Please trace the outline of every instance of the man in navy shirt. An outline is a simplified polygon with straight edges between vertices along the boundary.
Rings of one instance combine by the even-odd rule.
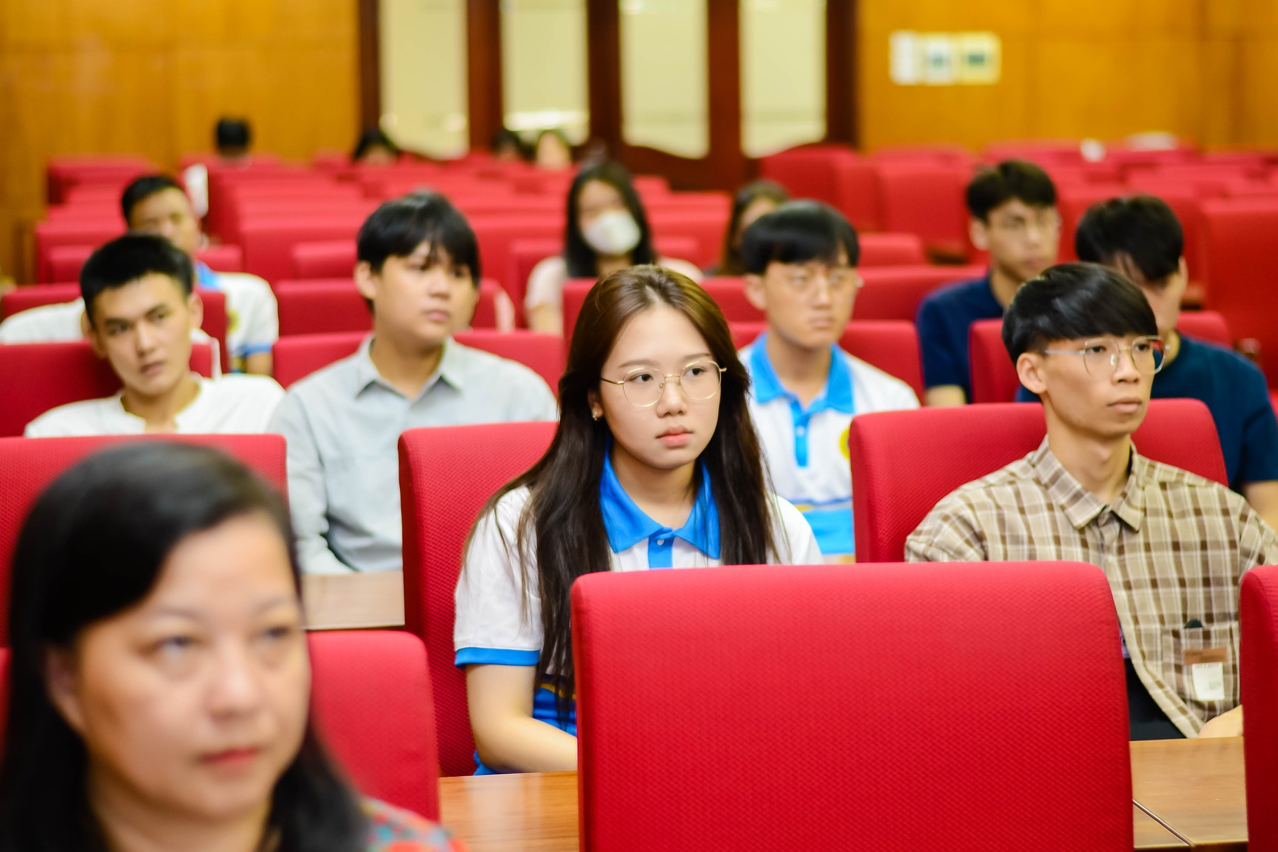
[[[1176,329],[1188,276],[1183,254],[1183,230],[1173,211],[1163,200],[1147,195],[1101,201],[1089,209],[1079,223],[1074,241],[1079,260],[1101,263],[1127,276],[1143,291],[1154,312],[1166,349],[1166,362],[1152,383],[1152,398],[1194,398],[1202,400],[1211,411],[1221,441],[1230,487],[1243,495],[1268,525],[1278,530],[1278,428],[1265,376],[1256,365],[1227,348],[1180,335]]]
[[[960,405],[968,402],[971,392],[968,334],[970,325],[977,320],[1000,318],[1021,283],[1042,273],[1056,261],[1061,221],[1056,208],[1056,190],[1049,176],[1032,162],[1006,161],[977,175],[967,187],[966,201],[970,216],[970,237],[976,247],[989,252],[990,270],[984,278],[948,285],[929,294],[920,304],[915,320],[920,340],[926,405]]]

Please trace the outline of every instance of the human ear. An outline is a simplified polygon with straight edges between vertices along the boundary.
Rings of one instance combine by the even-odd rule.
[[[587,400],[592,419],[597,420],[603,416],[603,409],[598,392],[594,389],[587,392]]]
[[[107,356],[105,345],[97,328],[93,326],[90,320],[86,309],[81,315],[80,320],[82,333],[88,340],[95,355],[101,360],[105,360]]]
[[[767,305],[766,293],[764,285],[764,280],[762,276],[755,274],[747,274],[745,277],[745,295],[750,304],[761,311],[766,311]]]
[[[59,649],[50,649],[45,652],[45,686],[50,702],[70,728],[78,734],[82,735],[84,726],[83,710],[80,697],[72,652]]]
[[[989,249],[989,244],[988,227],[986,223],[975,217],[969,218],[969,237],[974,247],[985,252]]]
[[[187,300],[187,306],[190,319],[190,325],[192,329],[198,328],[202,328],[204,315],[202,299],[198,293],[193,291],[189,296]]]
[[[1043,356],[1037,353],[1025,352],[1020,355],[1016,362],[1016,370],[1021,384],[1028,390],[1037,395],[1041,395],[1047,387],[1043,369],[1044,365]]]
[[[378,276],[372,271],[371,264],[366,261],[360,261],[354,269],[354,277],[357,289],[362,297],[367,300],[373,301],[376,291],[376,280]]]

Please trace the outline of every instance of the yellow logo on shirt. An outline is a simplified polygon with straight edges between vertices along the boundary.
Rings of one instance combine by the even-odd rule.
[[[850,425],[842,434],[840,438],[840,448],[842,455],[850,461],[849,435],[850,437]]]

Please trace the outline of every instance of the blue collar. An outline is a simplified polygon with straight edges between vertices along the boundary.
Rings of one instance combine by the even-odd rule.
[[[691,512],[684,526],[676,530],[664,527],[644,513],[623,489],[618,480],[610,459],[611,445],[605,457],[603,474],[600,481],[600,501],[610,548],[615,553],[619,553],[643,541],[659,534],[681,538],[712,559],[720,558],[720,539],[719,514],[704,464],[698,463],[700,482],[696,499]]]
[[[202,261],[196,260],[193,263],[197,287],[207,289],[219,289],[218,275]]]
[[[807,407],[806,412],[811,413],[829,409],[848,414],[855,414],[851,371],[839,347],[831,344],[831,362],[826,384],[821,394]],[[796,397],[782,385],[768,356],[766,348],[768,333],[764,332],[751,346],[749,365],[755,399],[760,403],[766,403],[781,397],[796,402]]]

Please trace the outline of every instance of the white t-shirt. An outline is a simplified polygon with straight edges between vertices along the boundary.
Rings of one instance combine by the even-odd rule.
[[[194,400],[176,416],[176,432],[187,434],[249,434],[266,432],[271,416],[284,395],[284,391],[275,380],[264,376],[233,375],[214,379],[199,377],[200,391]],[[26,426],[24,436],[31,437],[144,434],[145,420],[124,410],[121,392],[107,398],[76,402],[57,407],[41,415]]]
[[[0,322],[0,344],[19,344],[76,341],[82,339],[81,317],[84,312],[83,299],[77,299],[71,302],[40,306],[21,311]]]
[[[512,558],[520,514],[531,493],[526,486],[506,494],[497,504],[494,511],[479,520],[468,548],[456,592],[455,649],[482,649],[498,652],[484,661],[520,665],[534,665],[544,643],[537,590],[526,590],[520,561]],[[784,499],[773,496],[772,535],[779,554],[768,562],[780,564],[811,565],[825,563],[812,531],[800,512]],[[718,566],[720,562],[677,536],[670,544],[670,561],[673,568]],[[611,571],[648,570],[648,538],[624,550],[611,553]],[[532,535],[526,543],[528,554],[534,554],[536,545]]]
[[[525,308],[530,309],[539,305],[550,305],[556,307],[562,306],[562,292],[568,277],[566,261],[562,256],[553,256],[542,260],[534,267],[529,277],[525,299]],[[656,262],[661,266],[684,275],[697,282],[702,280],[703,274],[696,266],[684,260],[662,257]]]

